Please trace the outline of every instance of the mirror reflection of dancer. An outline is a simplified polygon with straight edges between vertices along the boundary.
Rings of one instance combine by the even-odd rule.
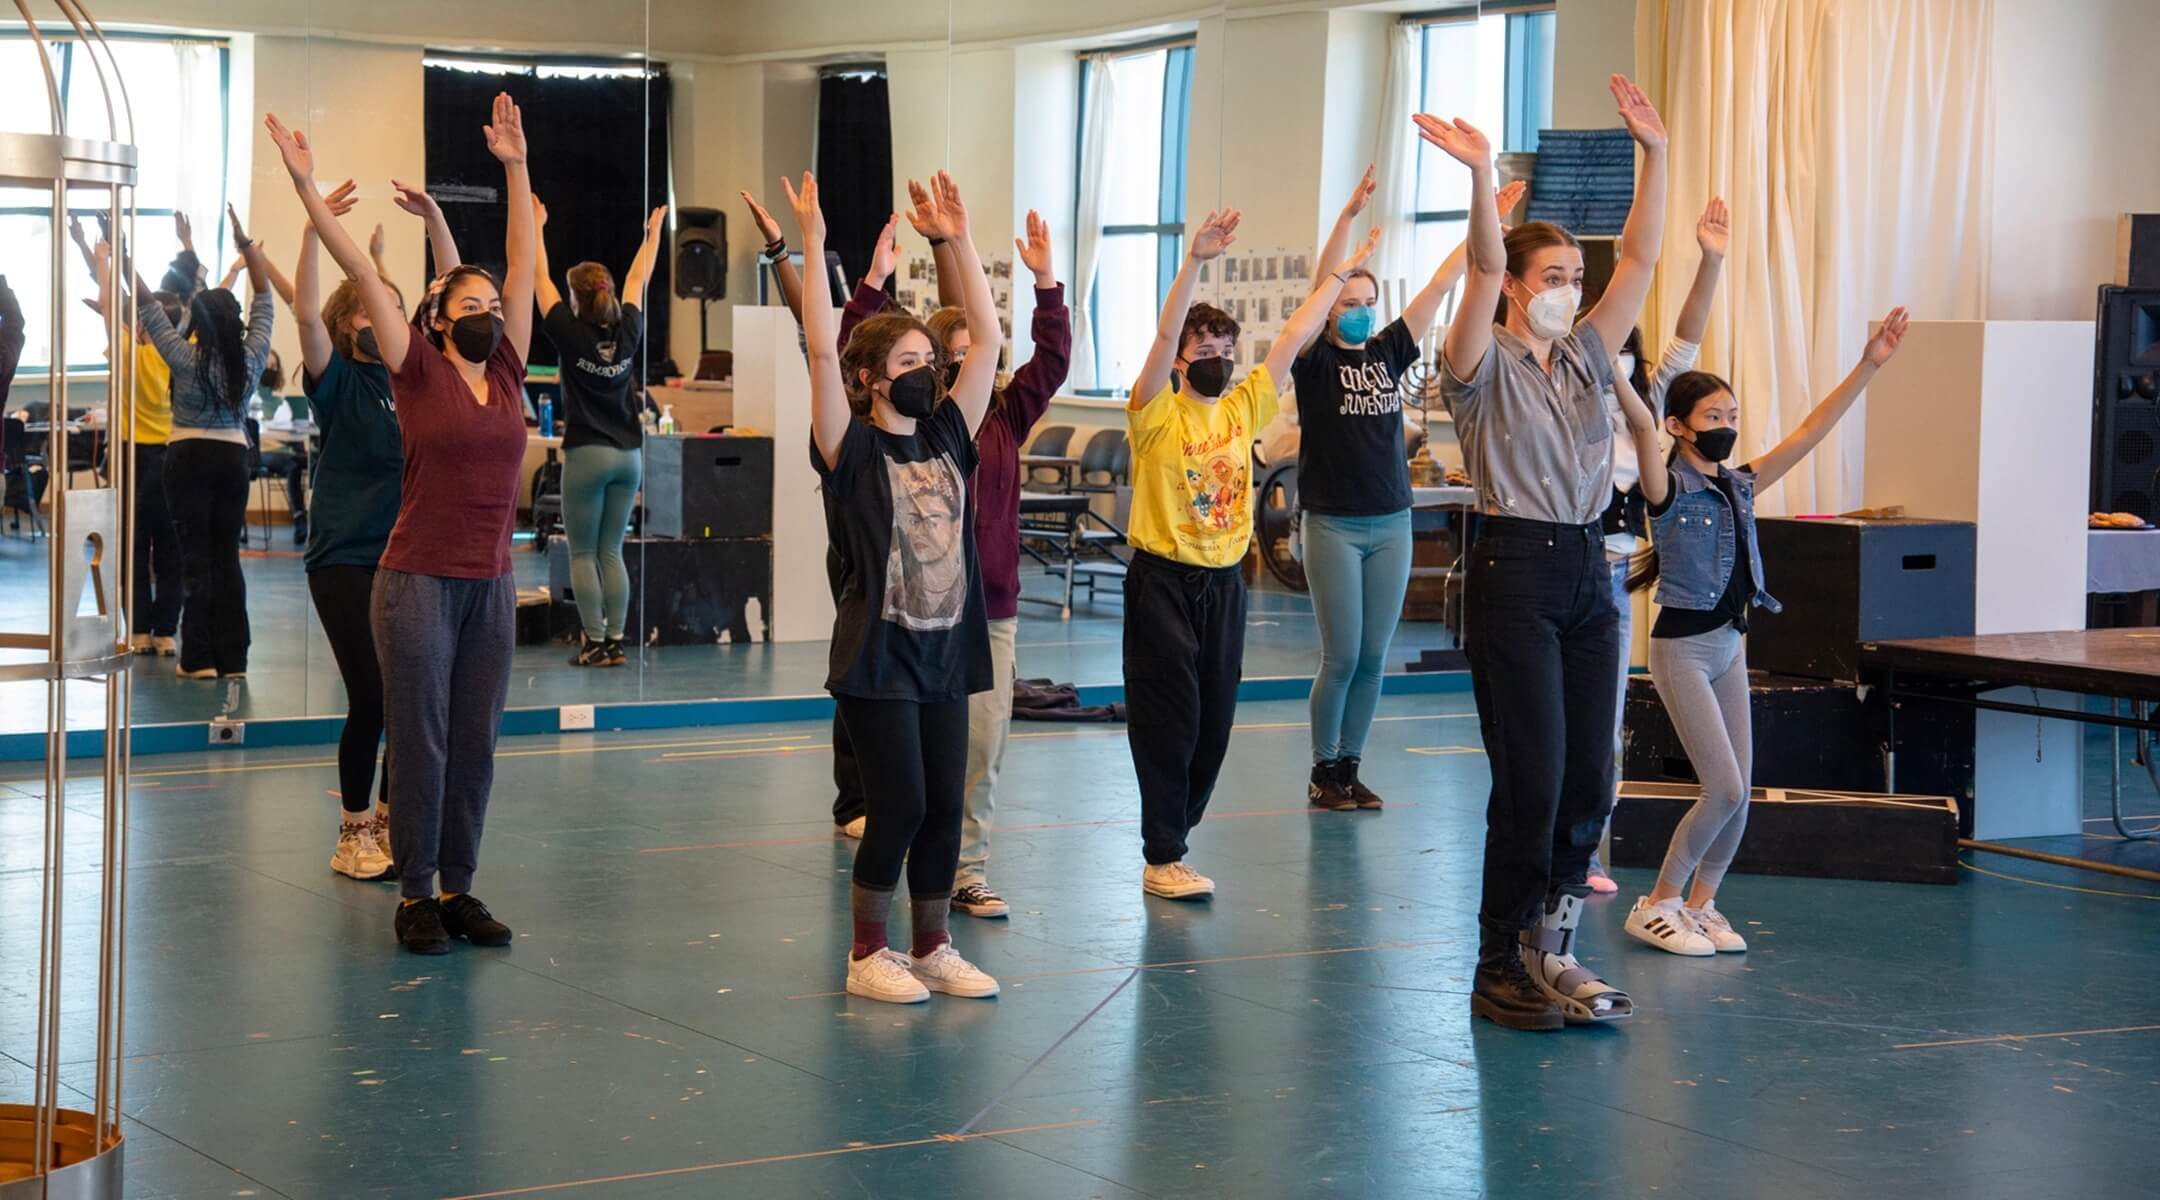
[[[1009,903],[987,885],[987,867],[999,777],[1011,721],[1019,587],[1019,505],[1022,486],[1021,448],[1064,381],[1070,361],[1071,317],[1053,270],[1048,224],[1033,210],[1027,215],[1027,237],[1015,240],[1018,256],[1035,278],[1035,302],[1031,326],[1034,355],[1007,378],[1000,376],[987,414],[975,437],[980,462],[970,482],[975,490],[974,525],[988,621],[992,688],[971,696],[962,839],[952,907],[984,919],[1009,915]],[[944,380],[950,388],[971,345],[952,242],[943,235],[928,191],[911,180],[909,222],[931,245],[942,307],[925,322],[940,349]],[[841,327],[842,347],[856,325],[878,314],[888,304],[883,288],[900,261],[894,217],[879,238],[870,271],[847,304]],[[836,749],[845,742],[844,730],[836,730]]]
[[[1320,338],[1300,347],[1292,370],[1293,396],[1285,411],[1299,426],[1298,471],[1303,557],[1320,640],[1320,664],[1309,699],[1313,765],[1306,795],[1314,807],[1337,811],[1382,808],[1383,799],[1359,778],[1363,749],[1379,699],[1388,646],[1398,625],[1410,576],[1412,546],[1410,485],[1401,383],[1462,273],[1466,250],[1459,246],[1445,258],[1396,319],[1382,327],[1378,320],[1379,285],[1376,276],[1361,267],[1347,274]],[[1350,196],[1315,262],[1336,262],[1349,244],[1352,225],[1377,188],[1370,166]],[[1500,210],[1510,209],[1525,189],[1519,182],[1502,190]]]
[[[470,892],[492,785],[495,741],[507,693],[514,638],[515,590],[509,555],[527,437],[523,417],[525,360],[533,323],[532,285],[536,240],[522,116],[507,94],[498,94],[485,135],[489,150],[504,166],[506,185],[506,273],[501,283],[481,268],[461,264],[431,283],[416,327],[407,324],[397,298],[313,187],[313,154],[307,138],[270,116],[265,121],[323,244],[357,286],[392,386],[404,455],[399,513],[380,562],[371,602],[371,624],[383,674],[392,810],[391,831],[403,898],[393,924],[400,944],[415,954],[445,954],[456,936],[476,945],[507,946],[512,933]]]
[[[952,945],[947,924],[961,832],[969,695],[990,688],[985,606],[976,573],[976,534],[967,516],[967,484],[978,463],[974,437],[989,408],[1002,335],[989,282],[971,241],[966,208],[952,180],[941,171],[930,184],[938,228],[954,248],[971,341],[946,403],[932,333],[911,315],[887,314],[865,320],[839,350],[827,272],[816,268],[805,275],[802,312],[813,408],[811,457],[826,492],[825,512],[840,585],[827,684],[857,754],[868,813],[850,890],[854,937],[845,973],[848,993],[883,1002],[920,1003],[934,990],[969,998],[995,996],[998,982],[962,957]],[[815,177],[805,172],[800,191],[784,181],[810,263],[824,263],[825,229]],[[906,955],[889,947],[886,922],[903,868],[909,881],[912,948]]]
[[[337,753],[343,818],[331,869],[358,879],[390,878],[395,866],[391,853],[389,771],[376,768],[384,730],[383,677],[369,613],[376,574],[399,512],[404,458],[388,366],[356,281],[342,278],[324,301],[321,297],[320,236],[311,221],[303,230],[292,303],[302,352],[302,386],[318,436],[313,462],[314,501],[304,560],[311,600],[332,651],[349,703]],[[422,190],[394,183],[398,207],[425,220],[436,263],[448,270],[460,264],[457,248],[440,207]],[[402,326],[406,306],[382,262],[380,226],[371,244],[370,267],[388,291]],[[350,180],[324,198],[331,215],[341,218],[355,205],[355,192]],[[371,815],[370,792],[378,793]]]
[[[1632,589],[1657,584],[1658,617],[1651,633],[1651,676],[1702,787],[1701,796],[1678,823],[1652,892],[1638,899],[1626,920],[1626,932],[1649,945],[1688,957],[1745,951],[1746,943],[1715,905],[1716,894],[1741,840],[1751,791],[1752,731],[1746,653],[1748,614],[1756,607],[1780,611],[1767,589],[1753,509],[1756,490],[1774,484],[1809,454],[1861,396],[1872,377],[1897,352],[1909,322],[1904,308],[1888,313],[1851,372],[1794,430],[1769,451],[1737,468],[1725,465],[1738,443],[1739,406],[1727,382],[1698,370],[1679,375],[1668,391],[1664,424],[1674,443],[1665,471],[1646,471],[1642,482],[1653,525],[1653,549],[1647,564],[1628,581]],[[1655,462],[1655,433],[1635,439],[1645,462]]]
[[[1665,131],[1646,94],[1622,76],[1610,81],[1621,117],[1643,152],[1643,166],[1612,279],[1597,306],[1577,324],[1584,259],[1576,239],[1558,226],[1532,221],[1502,235],[1493,194],[1493,162],[1487,137],[1465,122],[1418,115],[1420,135],[1471,169],[1469,264],[1462,313],[1445,335],[1442,398],[1453,414],[1482,512],[1466,588],[1465,639],[1483,738],[1492,771],[1472,1012],[1512,1028],[1542,1030],[1629,1016],[1632,1002],[1579,963],[1573,953],[1590,855],[1613,801],[1611,736],[1619,649],[1600,519],[1610,495],[1613,429],[1605,405],[1614,354],[1636,320],[1660,250],[1666,172]],[[1504,325],[1473,318],[1504,304]]]
[[[1159,318],[1158,330],[1129,396],[1127,418],[1133,452],[1132,557],[1124,584],[1123,666],[1128,698],[1128,738],[1141,798],[1145,892],[1172,900],[1212,896],[1215,882],[1187,865],[1188,837],[1204,815],[1228,748],[1242,668],[1247,598],[1241,570],[1253,529],[1252,443],[1278,411],[1277,379],[1290,369],[1295,352],[1317,335],[1346,285],[1377,243],[1377,229],[1336,265],[1286,321],[1262,362],[1234,387],[1230,384],[1238,325],[1227,312],[1192,300],[1202,263],[1221,255],[1235,239],[1239,212],[1210,213],[1192,241]]]
[[[571,562],[571,586],[582,627],[580,648],[570,661],[578,667],[615,667],[628,661],[622,642],[631,588],[622,550],[634,501],[642,482],[643,390],[636,371],[645,330],[641,304],[658,252],[667,206],[653,208],[620,291],[606,265],[587,260],[569,269],[567,303],[550,276],[545,241],[546,209],[534,198],[537,237],[534,286],[544,329],[558,351],[563,402],[562,516]]]

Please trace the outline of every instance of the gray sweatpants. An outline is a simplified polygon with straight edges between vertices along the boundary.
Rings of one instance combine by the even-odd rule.
[[[383,680],[389,790],[396,799],[391,809],[392,849],[406,899],[434,897],[438,872],[443,892],[463,893],[471,889],[492,781],[496,739],[507,696],[514,640],[516,592],[512,575],[478,581],[413,574],[384,568],[375,575],[370,618]]]
[[[1745,825],[1752,766],[1751,712],[1744,635],[1731,626],[1687,638],[1651,638],[1649,657],[1653,681],[1702,786],[1702,794],[1677,827],[1660,871],[1659,884],[1673,890],[1684,890],[1692,874],[1700,890],[1714,893],[1735,857]]]

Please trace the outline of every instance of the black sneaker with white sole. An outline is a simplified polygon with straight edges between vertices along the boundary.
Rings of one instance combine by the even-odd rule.
[[[444,927],[442,905],[431,897],[400,906],[393,923],[398,941],[409,952],[425,955],[448,954],[450,938]]]
[[[470,894],[460,894],[442,903],[442,926],[451,937],[465,937],[472,945],[495,947],[506,946],[512,941],[512,932],[507,926],[495,919],[483,903]]]
[[[952,908],[980,918],[993,918],[1004,917],[1009,914],[1009,906],[1004,899],[984,885],[972,884],[955,890],[951,898]]]

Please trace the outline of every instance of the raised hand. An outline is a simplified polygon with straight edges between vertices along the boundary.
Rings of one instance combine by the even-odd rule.
[[[753,221],[767,245],[780,241],[783,237],[782,232],[777,222],[755,197],[745,190],[738,193],[751,211]]]
[[[1898,350],[1909,325],[1909,316],[1904,306],[1894,308],[1886,315],[1876,333],[1870,337],[1863,354],[1864,361],[1874,367],[1879,368],[1886,364]]]
[[[192,230],[190,221],[184,212],[176,211],[174,215],[174,223],[176,236],[184,248],[192,249]]]
[[[1368,164],[1360,180],[1345,203],[1342,211],[1345,219],[1356,217],[1366,208],[1377,189],[1374,165]]]
[[[1712,197],[1698,220],[1697,233],[1698,245],[1705,256],[1722,260],[1726,255],[1729,243],[1729,211],[1725,201],[1719,197]]]
[[[1646,149],[1662,149],[1667,143],[1667,134],[1661,118],[1643,90],[1624,75],[1615,74],[1611,77],[1610,90],[1615,99],[1618,113],[1633,139]]]
[[[949,240],[961,240],[969,235],[969,217],[957,186],[947,171],[941,170],[932,175],[931,191],[935,217],[943,237]]]
[[[548,219],[548,210],[536,193],[530,197],[532,210],[536,229],[544,229]]]
[[[893,274],[897,268],[899,252],[896,230],[897,214],[889,215],[874,244],[873,261],[866,282],[875,287],[881,287]]]
[[[1505,217],[1520,204],[1528,189],[1527,182],[1520,180],[1515,180],[1498,189],[1495,195],[1496,208],[1505,225]]]
[[[1193,236],[1189,255],[1197,261],[1206,261],[1222,254],[1234,241],[1241,214],[1237,209],[1210,212],[1204,219],[1200,230]]]
[[[937,231],[937,222],[934,203],[929,191],[917,181],[910,179],[908,185],[911,206],[906,214],[911,225],[919,235],[927,239],[944,236]]]
[[[1421,137],[1461,163],[1474,169],[1489,166],[1491,159],[1491,145],[1486,135],[1460,118],[1448,120],[1422,113],[1414,115],[1413,120]]]
[[[505,91],[494,98],[491,123],[483,128],[489,152],[506,165],[525,162],[527,155],[527,143],[520,110]]]
[[[333,215],[341,218],[357,205],[357,187],[353,180],[348,179],[326,194],[324,198]]]
[[[813,246],[822,248],[825,236],[825,224],[820,205],[817,184],[813,173],[804,171],[800,190],[784,175],[781,182],[804,239],[806,249]]]
[[[230,225],[235,241],[235,245],[244,248],[250,243],[235,207],[228,202],[228,214]]]
[[[1350,254],[1335,270],[1337,274],[1346,274],[1363,266],[1375,250],[1381,233],[1380,229],[1376,227],[1354,248]]]
[[[653,209],[648,218],[645,229],[645,238],[649,241],[657,241],[669,212],[669,206],[663,204]]]
[[[304,132],[287,128],[274,114],[265,114],[265,125],[289,173],[297,183],[312,186],[314,162],[311,146]],[[184,218],[176,213],[176,224],[184,224]]]
[[[392,180],[393,200],[397,207],[411,215],[430,219],[441,211],[439,205],[424,189],[401,181]]]
[[[1047,222],[1032,208],[1026,216],[1026,237],[1016,240],[1016,249],[1021,260],[1033,274],[1038,289],[1053,287],[1056,281],[1053,265],[1053,248]]]
[[[381,261],[386,249],[386,233],[383,225],[378,223],[374,228],[369,241],[369,255],[372,260]]]

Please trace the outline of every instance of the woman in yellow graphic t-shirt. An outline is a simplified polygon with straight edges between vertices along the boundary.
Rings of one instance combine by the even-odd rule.
[[[1213,894],[1214,882],[1185,865],[1188,834],[1202,817],[1226,751],[1241,671],[1247,593],[1239,569],[1252,536],[1252,443],[1279,408],[1275,380],[1288,370],[1295,351],[1318,331],[1349,273],[1361,266],[1376,245],[1377,230],[1325,279],[1287,320],[1267,355],[1236,387],[1229,386],[1238,325],[1218,307],[1191,303],[1200,263],[1217,257],[1234,241],[1239,212],[1211,213],[1195,236],[1165,305],[1154,342],[1132,389],[1128,410],[1134,485],[1130,536],[1134,552],[1125,583],[1124,666],[1129,714],[1128,735],[1143,804],[1144,890],[1167,899],[1191,899]]]

